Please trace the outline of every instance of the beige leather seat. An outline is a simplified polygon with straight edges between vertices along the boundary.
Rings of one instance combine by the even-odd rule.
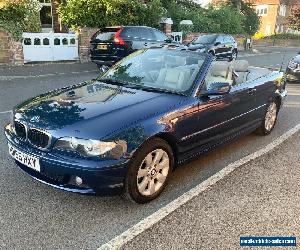
[[[206,88],[209,89],[211,83],[222,82],[227,82],[230,84],[234,83],[233,82],[233,71],[231,63],[223,61],[216,61],[214,62],[213,62],[209,71],[206,77]]]
[[[183,90],[184,88],[184,84],[189,80],[190,76],[190,69],[186,68],[180,68],[174,67],[176,68],[164,68],[160,71],[157,82],[162,83],[163,83],[166,88],[170,89],[179,90]]]
[[[233,68],[234,72],[236,72],[235,80],[235,84],[240,84],[247,81],[249,79],[247,78],[250,72],[249,71],[249,65],[248,61],[244,60],[235,60],[237,61],[233,62]]]

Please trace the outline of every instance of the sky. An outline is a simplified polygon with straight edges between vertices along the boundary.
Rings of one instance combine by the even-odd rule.
[[[206,5],[211,1],[209,0],[194,0],[195,2],[201,4],[202,6]]]

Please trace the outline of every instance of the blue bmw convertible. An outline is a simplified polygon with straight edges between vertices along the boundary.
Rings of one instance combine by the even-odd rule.
[[[283,73],[249,66],[248,62],[243,60],[231,62],[215,61],[213,56],[194,52],[171,46],[159,47],[161,48],[142,49],[121,60],[100,77],[83,83],[52,91],[33,98],[15,107],[11,123],[5,126],[5,133],[8,143],[9,152],[19,167],[38,181],[63,190],[87,194],[121,194],[125,197],[138,203],[150,202],[163,191],[174,167],[196,158],[200,155],[243,135],[255,131],[262,135],[268,135],[275,126],[278,112],[286,95]]]

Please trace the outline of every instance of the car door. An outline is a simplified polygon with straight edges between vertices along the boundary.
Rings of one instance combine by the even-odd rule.
[[[143,48],[147,48],[156,47],[160,45],[160,44],[156,39],[156,37],[152,29],[150,28],[143,27],[140,29],[141,35],[141,39],[143,42]]]
[[[124,34],[122,34],[128,38],[126,39],[129,39],[131,43],[131,52],[135,51],[139,49],[152,47],[154,42],[155,44],[155,37],[149,29],[150,28],[142,27],[126,27],[126,30],[124,30]]]
[[[215,41],[215,55],[221,56],[222,57],[224,53],[225,50],[223,49],[225,49],[224,46],[223,36],[218,36]]]
[[[244,84],[248,86],[248,91],[251,92],[252,97],[251,98],[255,110],[252,115],[252,119],[261,119],[264,115],[266,111],[267,105],[273,97],[276,90],[276,84],[272,81],[270,81],[269,77],[266,71],[266,75],[261,77],[257,79],[251,79]],[[263,70],[267,71],[267,69],[257,69],[259,72],[259,70]]]
[[[167,43],[170,43],[171,39],[162,32],[158,30],[154,29],[152,29],[153,32],[155,36],[157,44],[159,45]]]
[[[231,111],[233,115],[232,120],[228,124],[229,127],[233,128],[232,133],[242,133],[252,129],[256,128],[259,123],[259,118],[257,114],[259,107],[256,96],[257,94],[257,90],[255,86],[247,82],[232,86],[230,92],[232,108]]]
[[[189,152],[191,155],[206,151],[215,146],[223,143],[239,135],[240,133],[251,130],[254,124],[251,118],[253,114],[251,111],[255,105],[253,102],[254,97],[247,85],[233,86],[229,92],[221,95],[201,95],[202,89],[208,89],[209,84],[216,82],[226,82],[231,83],[231,79],[220,74],[213,73],[214,70],[210,69],[202,87],[198,101],[198,111],[193,113],[193,119],[182,121],[182,128],[180,144],[182,149]],[[217,62],[220,63],[226,65],[226,62]],[[220,68],[223,74],[224,69]],[[192,122],[193,126],[188,123]]]

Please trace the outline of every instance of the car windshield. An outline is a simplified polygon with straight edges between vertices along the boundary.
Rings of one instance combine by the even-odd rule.
[[[195,40],[191,43],[196,44],[209,44],[214,43],[214,42],[216,39],[218,35],[204,35],[200,36]]]
[[[126,85],[126,87],[146,89],[183,94],[190,90],[199,71],[204,61],[205,57],[203,54],[195,53],[188,51],[174,49],[158,48],[156,49],[142,49],[128,56],[116,64],[105,73],[99,80],[113,84]]]

